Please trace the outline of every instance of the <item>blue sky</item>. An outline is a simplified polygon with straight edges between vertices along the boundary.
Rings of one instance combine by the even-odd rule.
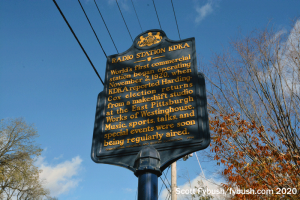
[[[138,180],[131,171],[115,166],[94,163],[91,159],[90,155],[97,95],[104,89],[102,85],[66,24],[52,1],[48,0],[16,0],[10,1],[0,0],[0,118],[7,118],[24,117],[28,123],[34,123],[40,135],[37,141],[45,151],[36,164],[44,171],[40,176],[46,180],[45,186],[49,188],[52,194],[62,199],[70,200],[97,199],[126,200],[135,199]],[[197,53],[203,62],[208,63],[214,52],[221,52],[231,39],[245,35],[256,29],[264,29],[268,24],[278,31],[290,30],[299,15],[300,1],[296,0],[285,1],[281,0],[219,0],[213,1],[201,0],[173,0],[180,33],[182,39],[195,37]],[[106,59],[77,1],[73,0],[56,0],[101,76],[104,80]],[[96,0],[119,52],[125,51],[133,44],[114,0]],[[107,55],[117,53],[94,4],[94,0],[81,0],[82,4],[86,11]],[[179,39],[173,12],[170,0],[154,0],[162,28],[170,39],[175,40]],[[133,0],[143,31],[160,28],[156,16],[152,0]],[[198,175],[201,171],[197,160],[194,156],[186,161],[178,161],[178,185],[183,187],[187,180],[183,177],[187,175],[187,170],[191,180],[199,180]],[[138,22],[130,0],[118,0],[119,4],[133,39],[142,32]],[[213,174],[218,170],[214,163],[205,162],[201,150],[198,155],[206,177],[214,178],[219,181]],[[162,184],[159,180],[159,189]]]

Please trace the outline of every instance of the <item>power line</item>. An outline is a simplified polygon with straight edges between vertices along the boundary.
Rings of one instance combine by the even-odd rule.
[[[168,200],[171,198],[171,195],[169,194]]]
[[[154,0],[152,0],[153,2],[153,3],[155,10],[156,14],[160,27],[161,31],[162,29],[158,15],[155,5]]]
[[[165,186],[169,193],[171,193],[171,192],[161,177],[160,178]]]
[[[77,41],[81,48],[84,53],[92,66],[95,72],[99,78],[103,85],[104,85],[104,83],[97,71],[89,57],[81,44],[73,30],[65,17],[58,5],[55,0],[52,1],[55,3],[55,4],[57,8],[67,24],[70,30],[73,34],[73,35]]]
[[[124,22],[127,29],[133,43],[133,40],[129,30],[126,23],[121,11],[121,10],[117,1],[117,0],[116,1],[117,5],[119,9],[119,10]]]
[[[139,19],[136,11],[132,0],[131,0],[135,13],[137,18],[142,32],[143,32]]]
[[[94,0],[95,4],[102,19],[102,21],[103,21],[106,28],[112,41],[117,52],[118,53],[119,53],[115,44],[109,31],[107,26],[101,13],[99,8],[98,7],[98,6],[95,0]]]
[[[171,195],[169,194],[168,200],[171,198]]]
[[[171,0],[173,11],[176,23],[179,36],[180,40],[181,40],[181,39],[180,35],[177,21],[174,7],[172,0]]]
[[[166,175],[166,174],[163,173],[170,187],[171,187],[171,185]]]
[[[197,152],[195,152],[196,157],[200,168],[202,172],[203,176],[199,174],[199,175],[205,179],[205,180],[218,186],[221,187],[221,186],[217,184],[206,179],[203,171],[199,160],[197,154]]]
[[[204,173],[199,160],[197,154],[197,152],[195,152],[196,157],[200,168],[202,172],[204,179],[206,180]]]
[[[169,195],[171,194],[168,193],[165,199],[169,199]]]
[[[163,185],[162,185],[158,196],[160,196],[160,194],[162,190]],[[167,174],[170,168],[170,166],[169,166],[167,171],[166,174]]]
[[[94,34],[96,37],[98,42],[101,47],[102,50],[106,57],[107,59],[107,56],[99,40],[97,35],[94,30],[92,25],[84,9],[80,1],[81,0],[78,0],[79,3],[82,9],[82,10],[84,13],[86,17],[86,18],[88,21],[92,30],[93,30]]]

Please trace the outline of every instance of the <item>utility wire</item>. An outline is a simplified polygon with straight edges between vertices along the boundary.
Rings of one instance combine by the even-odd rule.
[[[168,193],[165,199],[165,200],[169,198],[169,193]]]
[[[170,187],[171,187],[171,185],[165,173],[163,172],[164,175]]]
[[[168,200],[172,197],[171,196],[169,193],[169,196]]]
[[[160,194],[162,190],[163,185],[162,185],[158,196],[160,196]],[[167,171],[166,173],[167,175],[170,168],[170,166],[169,166]]]
[[[170,196],[172,195],[168,194],[169,195],[168,200],[172,197]]]
[[[162,29],[158,15],[155,5],[154,0],[151,1],[153,1],[154,9],[155,7],[156,14],[160,27],[161,31]]]
[[[207,180],[205,177],[204,173],[199,160],[197,154],[197,152],[195,152],[196,157],[201,170],[203,175],[204,179]]]
[[[73,34],[73,35],[77,41],[81,48],[84,53],[92,66],[95,72],[99,78],[103,85],[104,85],[104,83],[97,71],[89,57],[81,44],[73,30],[65,17],[58,5],[55,0],[52,1],[55,3],[55,4],[57,8],[67,24],[70,30]]]
[[[165,186],[169,193],[171,193],[171,192],[161,177],[160,178]]]
[[[143,32],[139,19],[135,8],[132,0],[131,0],[135,13],[137,18],[142,32]]]
[[[221,187],[221,186],[211,181],[207,180],[202,169],[200,162],[197,155],[197,152],[195,152],[196,157],[201,170],[203,175],[198,174],[207,181],[216,185],[220,187]]]
[[[95,0],[94,0],[95,4],[102,19],[102,21],[103,21],[106,28],[112,41],[117,52],[119,55],[119,53],[113,39],[106,24],[102,15],[99,8],[98,7],[98,6]]]
[[[79,3],[82,9],[82,10],[84,13],[86,17],[86,18],[88,21],[92,30],[93,30],[94,34],[96,37],[98,42],[101,47],[102,50],[106,57],[107,59],[107,56],[102,46],[96,33],[95,32],[95,31],[86,13],[80,1],[81,0],[78,0]]]
[[[121,11],[121,10],[117,1],[117,0],[116,1],[116,2],[122,17],[127,29],[133,43],[133,40],[129,30],[126,23]]]
[[[177,21],[174,7],[172,0],[171,0],[173,11],[176,23],[179,36],[180,40],[181,40],[181,39],[180,35]]]

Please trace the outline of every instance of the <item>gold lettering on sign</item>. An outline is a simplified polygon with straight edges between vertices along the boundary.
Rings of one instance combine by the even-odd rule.
[[[107,71],[106,101],[104,122],[103,146],[106,151],[118,150],[120,149],[140,147],[148,145],[161,144],[195,139],[192,131],[197,124],[197,116],[195,90],[195,67],[191,64],[193,63],[192,44],[188,42],[177,44],[173,43],[169,46],[161,48],[144,50],[132,55],[123,55],[112,58],[111,63],[116,65]],[[149,32],[147,37],[141,36],[138,44],[141,48],[160,43],[162,39],[159,32],[155,33]],[[174,53],[178,55],[176,58],[168,55]],[[132,60],[131,64],[124,62]]]
[[[185,45],[181,44],[170,46],[169,47],[169,51],[174,51],[182,49],[189,48],[190,47],[187,43],[183,44]]]
[[[121,62],[128,61],[132,59],[133,59],[134,56],[132,55],[124,55],[126,56],[122,56],[117,58],[112,58],[112,63],[116,63]]]
[[[191,134],[187,131],[187,127],[186,129],[185,127],[183,131],[175,131],[169,130],[171,131],[166,133],[166,137],[175,137],[176,135],[181,136],[179,135],[184,135]]]
[[[133,71],[131,67],[125,67],[127,68],[123,68],[119,70],[109,70],[111,71],[111,75],[116,75],[125,73]]]
[[[166,49],[164,48],[159,48],[161,49],[156,49],[143,52],[138,53],[136,54],[136,58],[142,58],[146,56],[156,55],[158,54],[165,53]],[[154,57],[156,58],[152,58],[155,59],[159,57]],[[161,57],[165,57],[163,56],[158,56]]]
[[[140,141],[141,141],[156,140],[154,139],[160,140],[162,139],[163,133],[161,134],[160,135],[157,131],[156,134],[152,135],[145,134],[145,136],[133,138],[127,139],[127,143],[131,143],[129,142],[134,143],[134,142],[136,143],[140,143]]]
[[[155,67],[165,65],[171,64],[179,62],[182,62],[187,60],[191,60],[191,58],[190,54],[187,56],[182,56],[182,57],[170,60],[167,60],[151,64],[151,67]]]

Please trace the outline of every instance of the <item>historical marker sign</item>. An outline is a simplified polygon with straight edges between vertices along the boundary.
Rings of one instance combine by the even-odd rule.
[[[134,164],[135,158],[142,147],[150,145],[159,151],[162,171],[171,163],[189,153],[206,148],[209,144],[210,138],[206,103],[205,84],[203,75],[197,73],[195,42],[194,38],[177,41],[173,41],[167,38],[164,32],[160,30],[150,30],[141,34],[135,39],[134,43],[126,52],[108,57],[107,61],[104,91],[100,93],[98,97],[92,149],[92,158],[95,162],[119,165],[135,171]]]

